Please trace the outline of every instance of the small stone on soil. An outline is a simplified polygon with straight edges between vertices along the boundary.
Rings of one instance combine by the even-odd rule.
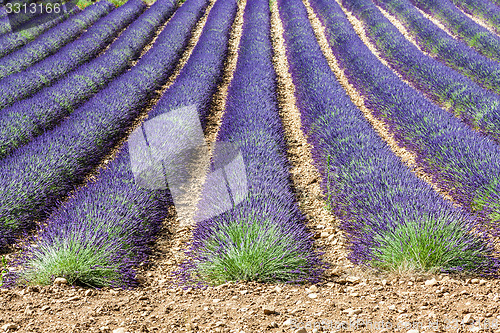
[[[59,277],[54,280],[53,285],[66,285],[68,283],[66,279],[64,278]]]

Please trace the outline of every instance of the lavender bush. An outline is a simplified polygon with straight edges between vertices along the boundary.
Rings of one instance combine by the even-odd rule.
[[[105,53],[78,68],[52,85],[43,89],[29,98],[16,102],[11,106],[0,110],[0,160],[20,146],[32,140],[43,132],[51,129],[61,120],[73,112],[76,107],[95,94],[130,66],[131,61],[136,59],[145,45],[152,40],[154,32],[171,16],[175,9],[175,0],[157,0],[147,11],[136,20],[113,42]]]
[[[440,105],[444,105],[458,117],[465,121],[469,126],[490,136],[494,140],[500,143],[500,97],[480,87],[472,81],[436,60],[421,53],[419,49],[406,39],[383,15],[370,0],[356,0],[348,1],[344,0],[343,5],[354,13],[364,24],[368,36],[381,53],[382,57],[388,62],[391,67],[407,80],[411,82],[424,94]]]
[[[372,109],[376,117],[384,119],[399,144],[415,152],[417,156],[416,162],[427,172],[440,187],[448,191],[465,209],[478,214],[484,222],[483,227],[495,235],[500,231],[500,188],[497,183],[500,176],[500,149],[494,141],[472,130],[455,117],[433,104],[403,82],[374,56],[353,30],[340,7],[334,3],[327,3],[322,0],[312,0],[314,6],[326,27],[325,33],[334,52],[352,84],[356,87],[365,99],[365,104]]]
[[[82,283],[93,286],[107,286],[132,287],[137,284],[133,267],[147,258],[149,243],[154,240],[163,220],[166,216],[171,197],[168,190],[148,190],[137,185],[131,168],[130,141],[128,141],[116,157],[99,176],[97,180],[81,190],[49,219],[46,226],[39,228],[38,234],[33,243],[25,247],[22,256],[16,260],[22,272],[7,276],[7,284],[49,284],[54,277],[64,276],[72,283]],[[167,102],[177,98],[176,104],[193,103],[200,105],[210,104],[210,98],[217,86],[217,82],[222,73],[223,65],[228,46],[229,33],[236,11],[236,0],[223,0],[216,3],[211,11],[199,40],[186,64],[174,84],[166,91],[153,111],[154,116],[166,112]],[[181,8],[187,11],[194,11],[200,5],[196,1],[188,0]],[[185,88],[193,88],[187,94]]]
[[[134,20],[146,7],[145,3],[140,0],[127,1],[125,5],[115,10],[105,17],[101,19],[93,25],[76,40],[63,47],[56,53],[35,64],[32,63],[33,58],[18,58],[15,65],[4,67],[3,75],[7,76],[0,80],[0,109],[28,96],[33,94],[44,86],[47,86],[70,72],[85,62],[95,57],[101,51],[115,38],[117,34]]]
[[[44,226],[38,228],[36,236],[30,237],[23,247],[22,253],[14,262],[22,270],[6,276],[6,286],[32,284],[50,285],[55,277],[65,277],[70,284],[79,284],[94,287],[132,287],[137,285],[133,268],[146,259],[149,252],[149,243],[154,240],[167,211],[167,196],[158,192],[142,190],[134,186],[128,156],[124,150],[102,173],[97,181],[79,191],[52,216]]]
[[[296,90],[297,104],[301,113],[302,127],[313,148],[313,159],[322,176],[322,186],[330,207],[341,220],[351,252],[349,258],[354,262],[388,270],[441,271],[465,270],[485,274],[495,274],[499,266],[493,248],[482,235],[473,232],[474,220],[466,213],[441,197],[426,183],[418,178],[394,155],[351,101],[330,68],[317,42],[308,18],[306,9],[300,0],[279,0],[278,5],[284,28],[284,34],[291,74]],[[335,3],[317,0],[312,2],[313,7],[326,18],[327,29],[334,27],[350,31],[336,40],[339,47],[350,45],[359,50],[356,35]]]
[[[23,26],[25,24],[35,20],[38,13],[24,13],[22,12],[12,17],[8,16],[6,7],[0,7],[0,36],[7,33],[11,32],[13,30]],[[9,1],[13,4],[17,3],[21,5],[25,4],[29,4],[29,0],[23,0],[19,1]]]
[[[476,23],[465,15],[459,10],[455,6],[451,1],[447,0],[411,0],[415,5],[438,20],[459,39],[483,55],[497,61],[500,61],[500,37],[492,33],[487,29]]]
[[[493,3],[487,0],[451,0],[454,4],[465,12],[473,16],[480,18],[488,23],[494,29],[497,34],[500,34],[500,8]]]

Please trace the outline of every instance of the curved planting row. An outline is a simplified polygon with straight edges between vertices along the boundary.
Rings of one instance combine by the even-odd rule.
[[[322,176],[322,186],[335,213],[343,222],[341,227],[347,231],[351,250],[350,259],[354,262],[394,270],[403,269],[426,270],[470,270],[486,274],[497,271],[498,264],[491,258],[492,248],[482,237],[472,235],[472,222],[467,213],[457,208],[434,192],[431,187],[408,170],[380,138],[346,94],[334,75],[322,53],[308,19],[306,9],[300,0],[278,0],[279,8],[283,23],[287,53],[304,131],[313,147],[313,158]],[[345,36],[344,42],[349,43],[349,37]]]
[[[130,139],[118,154],[116,158],[98,175],[98,179],[82,189],[48,220],[47,226],[40,229],[33,245],[28,245],[18,261],[22,271],[9,282],[48,284],[54,277],[65,276],[71,284],[76,281],[94,286],[104,286],[108,285],[126,287],[135,285],[135,275],[132,270],[133,266],[145,260],[148,251],[147,244],[153,240],[161,226],[162,221],[167,215],[167,203],[171,200],[168,191],[143,189],[136,184],[131,167],[131,155],[129,151]],[[194,104],[201,107],[210,104],[211,97],[217,86],[217,81],[221,77],[228,46],[229,33],[236,10],[236,0],[219,0],[215,4],[210,13],[201,36],[188,61],[181,71],[177,80],[166,91],[153,111],[153,115],[159,115],[171,110],[171,102],[175,103],[174,107]],[[79,264],[69,267],[64,264],[77,256]],[[78,246],[70,250],[70,245],[77,242]],[[190,0],[182,6],[190,6]]]
[[[32,227],[35,220],[44,219],[63,197],[77,185],[81,183],[89,172],[94,169],[113,148],[140,113],[155,90],[165,83],[175,66],[190,38],[192,29],[207,5],[207,0],[190,0],[178,9],[174,16],[159,36],[154,45],[139,61],[132,69],[119,77],[77,109],[52,131],[47,131],[22,148],[0,162],[1,173],[0,178],[0,248],[13,240],[13,233]]]
[[[43,89],[29,98],[15,103],[11,106],[0,110],[0,160],[20,146],[32,140],[43,132],[51,129],[62,119],[74,111],[75,107],[94,95],[113,79],[129,67],[130,62],[138,56],[147,43],[151,41],[154,33],[167,19],[174,12],[176,4],[174,0],[157,0],[149,9],[129,26],[113,43],[105,53],[78,68],[51,86]]]
[[[13,16],[11,14],[10,18],[7,13],[7,8],[3,5],[0,9],[0,35],[10,32],[15,29],[30,21],[35,19],[38,14],[29,12],[27,13],[21,12]],[[29,4],[30,0],[23,0],[19,1],[8,1],[13,4],[17,3],[20,5]]]
[[[25,67],[35,63],[54,53],[66,44],[75,39],[89,27],[101,18],[109,13],[115,6],[107,1],[100,1],[95,4],[86,8],[86,9],[54,27],[37,38],[32,42],[17,51],[11,52],[19,47],[19,43],[23,40],[16,37],[23,32],[6,35],[5,37],[12,36],[4,41],[1,37],[0,39],[0,57],[3,57],[0,63],[0,78],[3,78],[16,70],[20,64]],[[35,31],[44,25],[34,28]]]
[[[499,233],[500,219],[500,148],[495,142],[472,130],[452,115],[433,104],[403,82],[388,68],[376,58],[356,34],[339,5],[335,2],[328,2],[324,0],[310,0],[326,28],[325,32],[331,47],[350,80],[363,96],[366,104],[378,118],[383,119],[399,143],[417,154],[417,164],[423,167],[440,187],[448,191],[465,208],[470,211],[480,213],[489,222],[488,227],[493,234]]]
[[[500,142],[500,97],[497,95],[483,89],[467,78],[436,60],[425,55],[403,36],[399,32],[384,16],[370,0],[341,0],[345,7],[353,11],[358,18],[363,21],[368,35],[373,43],[381,52],[382,57],[389,63],[391,67],[407,80],[411,82],[421,91],[440,105],[445,105],[447,109],[462,119],[472,127],[490,135],[495,141]]]
[[[78,8],[73,8],[72,10],[54,20],[46,21],[45,18],[35,18],[35,20],[44,20],[38,24],[34,24],[33,28],[20,32],[7,33],[0,36],[0,58],[5,56],[13,52],[21,47],[26,44],[32,41],[50,29],[56,26],[70,17],[82,11]]]
[[[229,35],[236,11],[236,0],[223,0],[220,4],[216,3],[212,9],[206,23],[202,33],[187,62],[180,72],[174,83],[167,89],[155,107],[149,114],[149,120],[172,110],[187,106],[191,106],[195,107],[199,114],[201,126],[205,129],[212,96],[216,92],[217,86],[221,82],[224,66],[224,61],[227,56],[228,44]]]
[[[454,4],[468,14],[480,18],[487,23],[494,29],[497,34],[500,34],[500,8],[491,2],[487,0],[451,0]]]
[[[18,60],[9,70],[5,69],[1,75],[9,75],[0,80],[0,108],[10,105],[17,100],[23,99],[65,75],[83,63],[93,58],[109,44],[118,33],[128,25],[146,8],[146,4],[141,0],[129,0],[127,3],[100,20],[91,27],[75,41],[65,46],[56,53],[31,66],[31,59],[26,58]]]
[[[6,10],[4,7],[1,7],[0,10],[0,36],[10,31],[11,29],[10,24]]]
[[[433,24],[419,13],[417,9],[406,0],[374,0],[374,2],[380,5],[386,10],[398,18],[408,31],[415,39],[419,47],[454,69],[467,76],[480,85],[500,95],[500,70],[497,62],[480,55],[466,45],[458,41],[451,37],[445,32]]]
[[[233,208],[217,216],[198,222],[193,233],[193,240],[188,252],[188,259],[179,273],[184,283],[215,284],[231,281],[244,280],[295,282],[317,282],[324,267],[313,247],[312,234],[306,229],[304,218],[297,205],[289,180],[289,166],[286,156],[286,146],[276,98],[276,77],[272,61],[272,46],[270,38],[270,23],[269,2],[265,0],[252,0],[247,2],[237,65],[228,92],[226,109],[216,143],[215,155],[219,154],[217,144],[223,150],[226,143],[238,149],[244,163],[245,182],[239,173],[226,165],[218,170],[214,161],[214,172],[224,169],[232,183],[226,184],[234,190],[235,183],[246,182],[248,189],[246,194],[237,191],[230,193],[235,203]],[[207,198],[221,202],[223,197]],[[238,195],[243,195],[240,203],[236,202]],[[211,193],[212,188],[204,189]]]
[[[450,0],[410,0],[419,8],[437,19],[458,38],[483,55],[500,62],[500,37],[492,33],[487,29],[476,23],[465,15],[459,10],[455,6]]]

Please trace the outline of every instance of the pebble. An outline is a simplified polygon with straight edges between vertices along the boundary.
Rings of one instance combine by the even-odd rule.
[[[114,333],[127,333],[126,329],[124,328],[116,328],[118,329],[114,329],[113,332]]]
[[[86,290],[84,295],[87,297],[90,296],[92,296],[93,292],[93,290],[89,289],[87,290]]]
[[[318,290],[317,286],[315,285],[311,285],[313,286],[309,287],[309,291],[312,292],[317,292]]]
[[[214,303],[218,303],[222,300],[220,299],[213,299],[212,302]]]
[[[3,324],[2,329],[3,331],[16,330],[18,329],[18,325],[17,325],[13,323],[9,323],[4,325]]]
[[[419,333],[419,331],[415,329],[410,329],[412,330],[407,331],[407,333]]]
[[[274,288],[275,291],[279,293],[280,292],[282,291],[282,288],[277,286]]]
[[[50,306],[46,305],[44,305],[43,307],[42,305],[41,311],[45,311],[50,309]]]
[[[331,235],[327,232],[321,232],[320,234],[320,238],[326,238],[330,236]]]
[[[286,320],[283,324],[283,325],[288,326],[290,326],[294,324],[296,322],[292,319],[290,318]]]
[[[33,306],[29,305],[26,308],[24,313],[27,315],[32,315],[34,313],[33,308],[34,310]]]
[[[474,323],[474,318],[473,320],[472,315],[473,314],[469,313],[465,315],[462,321],[462,323],[466,324],[470,324]]]
[[[266,307],[263,307],[263,311],[265,315],[269,315],[276,314],[276,313],[275,309],[268,307],[264,306]]]
[[[68,283],[66,279],[64,278],[59,277],[54,280],[53,285],[66,285]]]
[[[307,330],[305,328],[301,328],[297,330],[296,329],[295,333],[307,333]]]
[[[342,311],[342,313],[348,314],[348,316],[356,315],[361,313],[362,311],[361,309],[357,309],[349,308]]]
[[[355,284],[359,283],[361,279],[359,278],[361,277],[353,276],[348,276],[346,279],[347,282]]]
[[[309,295],[308,293],[308,297],[312,299],[314,299],[318,297],[318,294],[314,293],[310,293]]]
[[[479,284],[480,282],[480,280],[476,278],[473,279],[472,280],[471,278],[470,283],[475,284]]]
[[[425,282],[425,286],[434,286],[438,284],[438,281],[434,278],[430,279],[432,280],[426,280]]]

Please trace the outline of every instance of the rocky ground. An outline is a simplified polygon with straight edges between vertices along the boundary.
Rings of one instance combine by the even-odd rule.
[[[499,290],[500,282],[473,278],[443,275],[431,276],[382,274],[346,265],[335,265],[327,274],[324,283],[316,285],[272,285],[253,283],[235,283],[204,289],[184,290],[171,283],[170,273],[176,268],[176,263],[182,260],[182,245],[190,231],[186,229],[173,232],[167,227],[160,242],[156,248],[152,264],[141,269],[141,287],[135,290],[107,289],[95,290],[58,284],[59,280],[53,286],[20,288],[0,291],[0,331],[13,332],[185,332],[329,332],[333,331],[372,332],[500,332]],[[324,228],[317,230],[319,245],[334,244],[336,236],[333,230]]]

